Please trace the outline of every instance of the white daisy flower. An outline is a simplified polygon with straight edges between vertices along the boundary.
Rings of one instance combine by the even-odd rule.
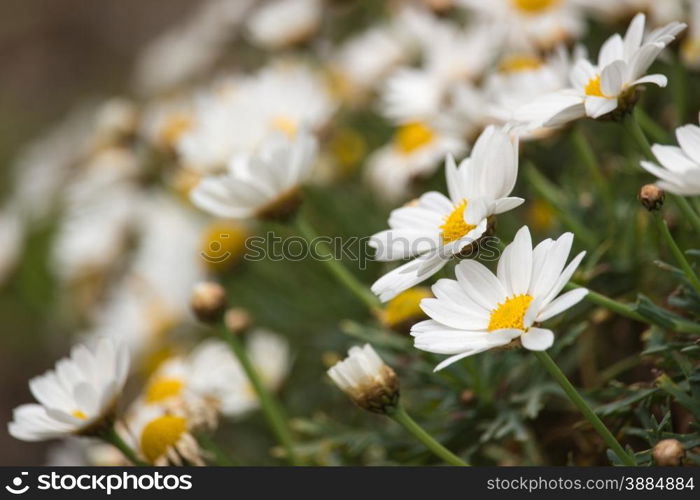
[[[279,61],[264,68],[256,74],[248,77],[235,77],[218,83],[208,92],[198,97],[188,129],[179,137],[176,148],[185,167],[204,174],[218,173],[223,171],[233,156],[239,153],[254,153],[271,134],[280,132],[293,137],[302,127],[316,133],[327,124],[336,107],[325,79],[307,65],[291,61]]]
[[[488,2],[477,0],[458,0],[462,5],[473,11],[486,21],[502,27],[505,40],[508,47],[520,49],[527,48],[540,48],[547,49],[567,40],[579,37],[584,30],[585,24],[581,10],[577,4],[577,0],[493,0]]]
[[[372,291],[383,301],[387,301],[403,291],[423,281],[441,269],[451,257],[458,254],[481,237],[487,229],[489,216],[510,210],[520,205],[524,199],[509,196],[516,182],[518,166],[518,139],[502,128],[489,126],[477,140],[470,157],[463,160],[458,167],[452,157],[448,156],[445,166],[449,197],[437,192],[428,192],[421,196],[416,203],[394,210],[388,219],[391,229],[380,232],[371,237],[370,244],[376,251],[375,258],[384,262],[409,258],[415,258],[384,275],[372,285]]]
[[[231,160],[227,174],[204,178],[190,194],[191,201],[198,207],[214,215],[221,217],[240,219],[256,217],[263,218],[286,215],[298,205],[298,192],[300,185],[308,179],[316,159],[317,143],[315,137],[301,130],[295,137],[290,138],[282,134],[277,134],[268,139],[256,154],[238,154]]]
[[[320,24],[322,13],[322,0],[274,0],[260,6],[249,18],[246,25],[249,36],[255,44],[268,49],[278,49],[300,43],[307,40],[314,34]]]
[[[676,138],[680,147],[655,144],[651,148],[660,165],[647,161],[640,162],[643,168],[660,179],[657,184],[666,191],[683,196],[695,196],[700,195],[700,126],[689,124],[676,129]]]
[[[473,260],[462,261],[455,267],[456,280],[441,279],[431,288],[436,299],[424,299],[420,306],[432,319],[416,324],[412,329],[416,348],[433,353],[452,355],[436,366],[437,371],[463,358],[496,347],[505,346],[518,337],[525,348],[538,351],[546,350],[553,344],[553,331],[539,327],[540,323],[570,308],[585,297],[587,289],[579,288],[557,297],[577,268],[586,252],[581,252],[566,266],[573,239],[572,233],[566,233],[556,240],[546,239],[533,249],[529,229],[525,226],[518,231],[513,242],[503,250],[495,275],[483,265]]]
[[[57,361],[55,369],[29,380],[29,388],[40,404],[25,404],[14,409],[13,421],[8,424],[8,432],[15,438],[27,441],[39,441],[71,435],[96,435],[110,425],[116,408],[117,401],[121,393],[128,374],[129,364],[128,352],[125,346],[105,338],[101,338],[90,348],[83,345],[76,346],[72,349],[70,357]]]
[[[191,422],[186,415],[161,407],[136,404],[131,410],[127,423],[128,433],[128,441],[137,452],[149,463],[156,466],[181,465],[187,464],[200,466],[204,465],[201,448],[192,434],[193,427]]]
[[[378,413],[385,413],[389,409],[397,405],[399,394],[399,382],[394,370],[383,362],[371,345],[366,344],[362,347],[354,346],[348,351],[348,357],[334,365],[327,372],[332,381],[359,406],[364,409]]]
[[[373,152],[367,159],[366,179],[371,187],[387,202],[396,202],[406,198],[410,193],[412,183],[433,174],[446,154],[460,155],[466,150],[466,143],[452,124],[422,121],[411,121],[398,126],[390,143]]]
[[[618,33],[610,37],[601,48],[596,66],[584,58],[578,59],[570,72],[571,87],[541,97],[516,111],[515,116],[518,120],[531,122],[535,125],[556,126],[585,117],[598,118],[618,109],[625,111],[634,100],[634,90],[639,84],[652,83],[665,88],[667,81],[666,76],[659,74],[645,74],[658,55],[685,27],[684,23],[673,22],[644,36],[645,15],[639,13],[632,21],[623,39]]]

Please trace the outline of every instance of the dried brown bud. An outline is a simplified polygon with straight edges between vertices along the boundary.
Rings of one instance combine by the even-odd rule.
[[[471,404],[475,399],[476,396],[474,391],[470,389],[466,389],[461,392],[460,397],[460,401],[463,405],[467,406]]]
[[[653,449],[653,457],[657,466],[680,466],[685,456],[685,450],[683,444],[679,441],[675,439],[664,439],[656,444]]]
[[[665,194],[663,190],[654,184],[647,184],[642,186],[637,197],[641,203],[647,210],[652,211],[660,209],[664,202]]]
[[[222,317],[226,308],[227,300],[225,289],[219,284],[214,282],[203,282],[195,285],[191,299],[191,307],[194,313],[199,320],[206,323],[213,323],[219,321]]]
[[[249,313],[244,308],[232,308],[227,310],[224,316],[224,322],[228,330],[233,333],[242,333],[248,330],[252,324],[252,319]]]

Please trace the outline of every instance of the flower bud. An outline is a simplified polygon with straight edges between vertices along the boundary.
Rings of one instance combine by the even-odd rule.
[[[205,323],[213,323],[220,320],[224,313],[227,302],[226,291],[220,284],[213,282],[202,282],[194,286],[191,301],[191,307],[194,313],[199,320]]]
[[[682,461],[685,456],[685,450],[683,444],[679,441],[675,439],[665,439],[658,442],[653,449],[653,457],[657,466],[678,466],[682,464]]]
[[[351,348],[348,353],[348,357],[328,370],[328,374],[335,384],[348,395],[360,407],[371,412],[383,414],[391,413],[397,406],[399,398],[399,382],[394,370],[383,362],[379,356],[369,344],[365,344],[362,348],[357,346]]]
[[[642,186],[637,197],[641,203],[647,210],[652,211],[660,209],[664,202],[665,194],[663,190],[654,184],[647,184]]]
[[[227,310],[224,316],[224,324],[229,331],[236,334],[242,333],[248,330],[252,324],[252,319],[249,313],[244,308],[232,308]]]

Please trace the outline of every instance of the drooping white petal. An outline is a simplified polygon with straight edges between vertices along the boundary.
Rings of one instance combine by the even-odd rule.
[[[552,331],[547,329],[533,327],[521,335],[521,341],[524,348],[534,351],[543,351],[549,348],[553,343],[554,339],[554,335]]]

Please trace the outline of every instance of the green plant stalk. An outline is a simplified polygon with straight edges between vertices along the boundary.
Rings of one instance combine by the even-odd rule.
[[[102,440],[114,446],[133,464],[137,466],[148,466],[149,464],[140,459],[131,447],[125,443],[123,439],[119,435],[114,426],[111,426],[110,429],[99,436]]]
[[[287,424],[287,420],[281,407],[274,396],[263,382],[248,355],[244,345],[239,337],[222,326],[224,339],[228,342],[233,352],[239,361],[259,400],[261,407],[269,425],[286,452],[286,457],[290,464],[295,465],[302,465],[295,452],[292,435],[290,430]]]
[[[636,107],[634,111],[637,120],[643,131],[651,137],[655,142],[662,143],[670,141],[670,137],[666,130],[657,123],[640,107]]]
[[[585,135],[579,127],[575,127],[571,136],[574,146],[584,165],[587,169],[600,195],[603,199],[604,205],[609,218],[614,218],[614,202],[610,188],[610,185],[605,178],[600,169],[594,153]]]
[[[678,264],[684,272],[688,280],[699,295],[700,295],[700,281],[698,277],[682,251],[681,250],[676,243],[668,228],[666,221],[657,213],[654,216],[654,217],[660,232],[663,238],[666,242]]]
[[[295,221],[296,228],[299,232],[309,243],[315,242],[315,247],[326,255],[320,255],[321,260],[335,277],[342,284],[373,313],[380,311],[380,303],[378,299],[365,285],[358,281],[356,277],[344,267],[342,263],[334,257],[331,250],[325,242],[319,239],[318,235],[310,224],[301,214],[297,214]]]
[[[700,217],[697,212],[693,209],[687,200],[682,196],[671,193],[667,194],[674,202],[678,207],[683,214],[685,218],[689,221],[693,228],[696,232],[700,233]]]
[[[635,459],[628,453],[624,449],[606,426],[590,407],[570,382],[566,376],[546,351],[533,351],[535,355],[540,362],[549,372],[564,391],[570,400],[580,411],[607,444],[625,465],[630,466],[636,466]]]
[[[563,202],[563,197],[558,189],[547,179],[542,175],[532,163],[528,162],[525,167],[525,175],[532,186],[540,196],[553,206],[564,225],[568,227],[584,244],[587,248],[592,249],[596,247],[596,239],[593,233],[589,230],[575,218],[570,215]]]
[[[651,149],[651,147],[646,137],[635,116],[634,112],[627,114],[624,120],[624,125],[626,129],[641,149],[644,156],[649,160],[656,161],[656,159]]]
[[[616,313],[622,316],[627,317],[636,321],[649,323],[649,321],[637,312],[633,310],[633,306],[619,302],[604,295],[588,289],[587,300]],[[574,282],[569,282],[564,289],[571,290],[582,287]]]
[[[447,449],[437,441],[409,416],[401,404],[392,412],[387,414],[391,418],[402,426],[419,441],[429,449],[433,453],[447,463],[454,466],[468,466],[470,465]]]

